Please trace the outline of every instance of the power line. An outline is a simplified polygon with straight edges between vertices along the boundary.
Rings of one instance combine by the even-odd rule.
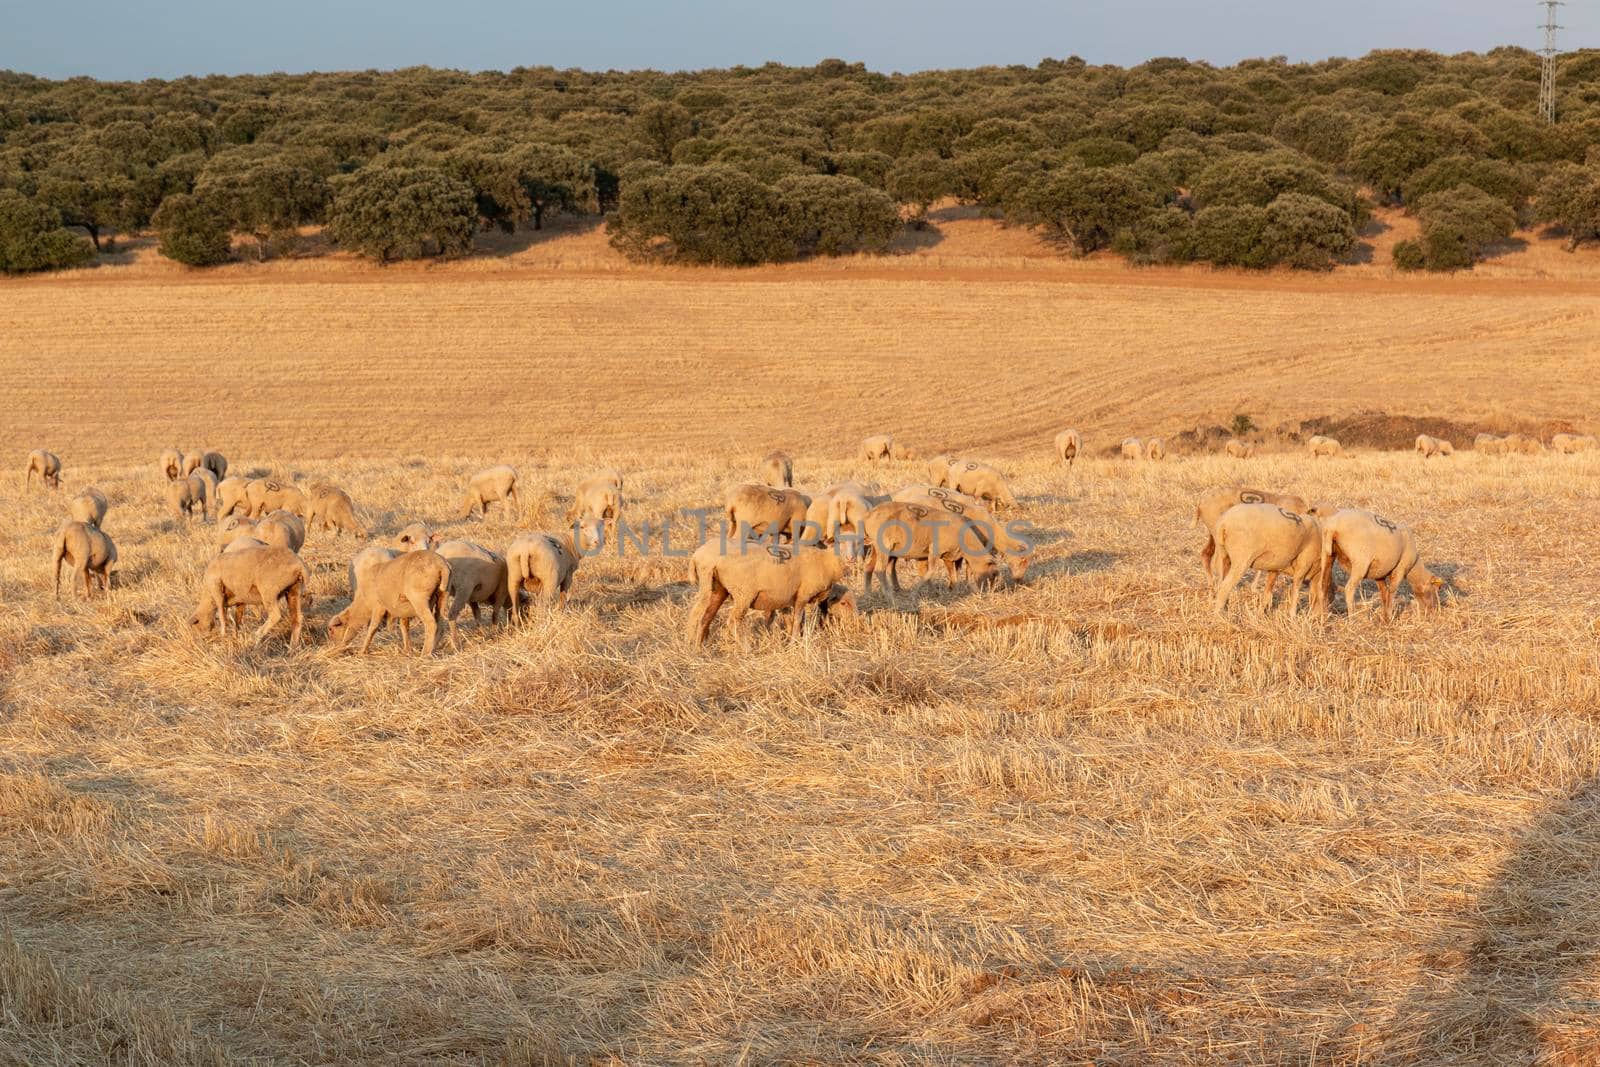
[[[1545,44],[1542,51],[1539,113],[1546,123],[1553,124],[1556,120],[1555,88],[1556,84],[1557,31],[1562,28],[1556,21],[1558,6],[1565,6],[1563,0],[1536,0],[1548,9],[1544,27],[1545,33]]]

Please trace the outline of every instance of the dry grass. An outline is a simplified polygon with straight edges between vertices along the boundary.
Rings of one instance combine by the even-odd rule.
[[[105,488],[123,567],[113,600],[50,599],[47,544],[65,497],[0,485],[0,916],[0,1063],[288,1061],[324,1063],[799,1062],[1593,1062],[1600,997],[1600,696],[1599,456],[1421,459],[1402,454],[1084,463],[1069,477],[1044,456],[1065,420],[1109,440],[1252,412],[1260,420],[1372,408],[1466,419],[1591,419],[1593,305],[1504,288],[1379,293],[1134,285],[651,275],[533,280],[396,275],[325,283],[287,273],[198,285],[65,283],[0,286],[0,453],[48,442],[62,451],[68,485]],[[572,608],[419,661],[383,637],[370,658],[192,641],[183,627],[212,531],[165,517],[153,459],[166,442],[220,446],[240,469],[324,476],[346,486],[385,534],[412,518],[447,519],[464,476],[487,462],[516,462],[527,481],[528,526],[555,527],[579,476],[605,463],[626,470],[632,517],[665,518],[710,501],[771,445],[791,447],[803,486],[851,475],[920,478],[917,463],[874,471],[845,460],[854,435],[882,425],[925,445],[982,446],[1009,471],[1042,547],[1028,584],[1007,594],[928,589],[899,612],[874,592],[860,621],[794,643],[752,633],[749,652],[687,653],[678,640],[688,596],[680,560],[594,560],[580,572]],[[1440,621],[1213,616],[1201,592],[1189,501],[1238,475],[1411,520],[1455,588]],[[352,539],[312,534],[316,631],[339,606]],[[452,529],[503,546],[514,528],[498,517]]]

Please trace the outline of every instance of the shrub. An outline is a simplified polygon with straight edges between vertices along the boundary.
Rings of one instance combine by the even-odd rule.
[[[1574,247],[1586,240],[1600,240],[1600,166],[1581,166],[1574,164],[1564,164],[1554,169],[1539,186],[1535,215],[1536,220],[1565,228],[1569,236],[1569,247]]]
[[[334,179],[328,229],[337,244],[380,261],[438,255],[463,254],[470,250],[479,219],[472,186],[435,168],[370,165],[353,174]]]
[[[1422,229],[1420,245],[1423,266],[1433,271],[1469,269],[1489,245],[1509,237],[1515,225],[1514,214],[1505,203],[1470,185],[1424,196],[1417,207]],[[1416,254],[1408,249],[1404,254],[1407,263],[1414,262]]]
[[[1206,260],[1218,265],[1252,268],[1264,268],[1272,262],[1267,240],[1267,209],[1251,205],[1225,205],[1203,208],[1194,217],[1194,258]]]
[[[0,189],[0,272],[18,272],[57,269],[82,265],[93,257],[92,244],[62,227],[60,213],[48,205],[33,201],[13,190]]]
[[[1452,155],[1434,161],[1412,175],[1403,186],[1405,203],[1413,206],[1429,194],[1446,191],[1460,186],[1471,185],[1503,201],[1516,212],[1523,207],[1532,191],[1532,184],[1517,165],[1499,160],[1480,159],[1462,155]]]
[[[1134,224],[1146,211],[1155,205],[1155,198],[1127,167],[1088,167],[1070,164],[1037,177],[1018,196],[1025,218],[1067,238],[1080,256],[1106,247],[1119,231]]]
[[[795,246],[800,254],[837,255],[859,251],[878,252],[885,250],[901,226],[898,207],[890,196],[853,178],[839,176],[809,175],[783,179],[777,186]]]
[[[231,251],[231,235],[223,214],[215,204],[202,197],[190,194],[173,194],[164,200],[152,220],[159,233],[158,251],[168,258],[192,267],[202,267],[215,265],[228,261]]]
[[[685,262],[748,265],[791,258],[797,252],[790,223],[777,191],[739,169],[715,163],[706,167],[637,165],[625,172],[618,208],[610,223],[613,245],[635,258],[659,258]]]
[[[1296,268],[1323,270],[1331,269],[1335,260],[1349,253],[1355,244],[1355,228],[1348,213],[1318,198],[1298,193],[1286,193],[1276,198],[1266,209],[1266,255],[1270,262],[1287,264]]]
[[[1130,225],[1119,231],[1111,247],[1134,263],[1140,265],[1162,264],[1186,261],[1193,258],[1194,232],[1193,221],[1187,212],[1170,205],[1143,214]]]
[[[1230,430],[1234,437],[1243,437],[1257,430],[1257,426],[1248,414],[1236,413],[1231,421]]]
[[[1412,271],[1421,270],[1426,267],[1426,256],[1421,242],[1417,240],[1407,240],[1396,243],[1392,250],[1393,263],[1397,269],[1404,271]]]

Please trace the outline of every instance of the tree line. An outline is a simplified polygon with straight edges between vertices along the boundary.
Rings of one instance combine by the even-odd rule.
[[[1539,57],[1524,49],[1500,48],[1483,55],[1393,51],[1299,65],[1267,58],[1226,67],[1162,58],[1128,69],[1069,59],[1019,66],[887,75],[841,61],[680,73],[519,69],[474,74],[434,69],[107,82],[0,73],[0,271],[50,269],[90,263],[110,235],[155,229],[163,254],[194,267],[224,262],[241,246],[261,260],[293,248],[303,227],[321,226],[337,245],[378,261],[468,254],[479,231],[539,228],[552,212],[604,214],[613,244],[637,260],[737,265],[885,250],[903,225],[922,226],[932,204],[953,198],[1050,235],[1070,255],[1111,249],[1138,263],[1208,262],[1226,266],[1325,269],[1351,253],[1375,203],[1402,207],[1419,219],[1420,236],[1395,248],[1401,268],[1466,268],[1521,224],[1559,226],[1573,243],[1600,238],[1600,51],[1562,57],[1558,125],[1538,120]]]

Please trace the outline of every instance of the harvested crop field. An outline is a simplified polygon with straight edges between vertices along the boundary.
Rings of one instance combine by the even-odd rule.
[[[1596,430],[1595,301],[1499,279],[1391,287],[1354,273],[1301,283],[1180,284],[1186,274],[1015,278],[607,272],[300,274],[288,270],[195,283],[137,275],[0,285],[0,450],[12,463],[0,504],[0,1062],[284,1063],[811,1062],[1588,1062],[1600,1040],[1600,654],[1600,454],[1453,458],[1429,461],[1346,437],[1352,455],[1313,462],[1286,436],[1248,462],[1195,453],[1153,464],[1101,458],[1123,435],[1175,435],[1247,414],[1264,429],[1307,420],[1393,438],[1400,416],[1489,429]],[[1010,477],[1039,549],[1020,588],[979,592],[934,582],[897,606],[875,589],[856,618],[791,642],[760,630],[692,652],[681,639],[692,592],[681,558],[585,560],[568,607],[509,629],[474,628],[424,662],[381,635],[369,657],[333,654],[321,631],[343,603],[354,538],[313,531],[311,647],[194,639],[185,626],[216,529],[167,515],[155,455],[164,446],[221,448],[240,470],[344,485],[384,540],[414,517],[502,550],[519,528],[558,529],[577,481],[603,465],[625,472],[629,516],[680,525],[778,445],[793,451],[802,488],[860,476],[895,485],[925,478],[924,463],[851,460],[860,436],[874,431],[995,461]],[[1196,561],[1195,496],[1234,479],[1382,512],[1414,526],[1446,592],[1440,616],[1262,615],[1251,593],[1216,619]],[[122,569],[111,600],[52,599],[48,547],[69,490],[103,488]],[[524,515],[457,522],[464,479],[497,461],[523,472]],[[63,456],[63,493],[23,487],[23,454],[43,444]],[[1069,472],[1048,457],[1053,433],[1079,426],[1093,454]]]

